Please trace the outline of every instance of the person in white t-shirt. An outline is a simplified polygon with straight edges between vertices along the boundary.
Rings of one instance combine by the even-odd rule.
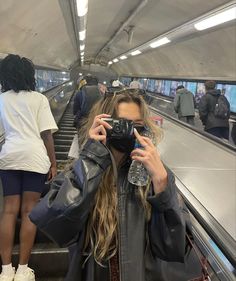
[[[1,62],[0,69],[0,79],[2,95],[0,93],[0,125],[5,135],[5,142],[2,147],[0,154],[0,175],[4,199],[2,215],[0,213],[0,252],[2,263],[2,272],[0,275],[0,281],[35,281],[34,271],[28,267],[28,263],[36,232],[36,228],[29,219],[28,215],[39,199],[44,186],[45,181],[53,178],[56,174],[56,162],[52,132],[57,130],[57,126],[51,112],[47,98],[43,95],[35,91],[34,67],[31,61],[25,58],[22,58],[17,55],[9,55]],[[16,221],[19,211],[21,215],[19,266],[16,272],[11,263],[14,235]]]
[[[130,86],[129,84],[129,88],[136,89],[141,89],[141,84],[135,77],[132,82],[131,80]]]
[[[119,81],[119,79],[117,79],[112,82],[112,87],[123,87],[124,86],[122,82]]]

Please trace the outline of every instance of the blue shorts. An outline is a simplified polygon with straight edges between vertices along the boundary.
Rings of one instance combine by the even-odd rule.
[[[47,178],[47,174],[43,174],[29,171],[15,170],[0,170],[0,178],[2,183],[3,195],[3,196],[16,195],[21,195],[26,191],[42,193],[43,190],[45,185],[45,182]]]

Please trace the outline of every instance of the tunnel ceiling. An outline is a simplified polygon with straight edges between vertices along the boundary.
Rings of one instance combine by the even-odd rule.
[[[192,1],[180,0],[89,0],[87,20],[87,32],[85,48],[85,64],[106,64],[109,60],[162,34],[210,11],[230,1],[218,0],[211,1],[199,0]],[[0,54],[15,53],[31,58],[38,65],[63,69],[78,66],[79,55],[73,23],[73,14],[74,0],[20,0],[1,1],[0,10]],[[112,65],[111,69],[120,75],[164,77],[189,77],[193,78],[212,77],[227,80],[235,80],[236,64],[235,54],[236,42],[236,31],[234,23],[190,37],[147,52],[143,54]],[[127,20],[135,9],[141,2],[145,2],[140,10],[124,27],[116,38],[103,49],[123,23]],[[134,31],[129,33],[130,29]]]
[[[11,53],[15,53],[31,58],[35,64],[58,68],[66,68],[74,62],[77,58],[77,54],[68,35],[61,9],[57,0],[7,0],[5,1],[1,1],[0,8],[0,53],[4,54]]]

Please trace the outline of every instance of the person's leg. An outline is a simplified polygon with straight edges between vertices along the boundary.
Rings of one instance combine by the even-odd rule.
[[[194,116],[187,116],[187,123],[190,125],[194,126],[195,125],[194,120]]]
[[[4,199],[4,205],[2,214],[0,214],[0,251],[2,262],[3,265],[7,265],[11,263],[13,245],[14,241],[15,232],[15,228],[17,216],[19,212],[20,204],[20,195],[11,195],[9,196],[5,196]]]
[[[179,116],[178,119],[183,122],[187,122],[187,120],[185,116]]]
[[[20,254],[19,263],[20,265],[24,265],[28,264],[29,259],[34,242],[35,237],[36,233],[36,227],[30,220],[28,216],[31,211],[35,205],[36,205],[40,198],[40,193],[36,192],[32,192],[28,191],[30,192],[24,192],[22,198],[21,215],[21,219],[20,240]]]
[[[16,220],[19,212],[20,207],[20,203],[21,197],[20,199],[21,189],[21,176],[19,171],[13,170],[0,170],[0,176],[2,185],[3,195],[3,207],[2,211],[0,215],[0,254],[2,261],[2,265],[11,265],[11,259],[14,240]]]
[[[221,135],[221,133],[218,127],[213,128],[209,129],[208,129],[205,131],[219,138],[223,137]]]
[[[221,134],[224,139],[229,140],[229,128],[225,127],[222,127],[221,130]]]

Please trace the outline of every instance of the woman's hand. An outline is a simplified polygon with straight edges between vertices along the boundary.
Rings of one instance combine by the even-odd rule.
[[[167,173],[161,161],[160,156],[156,148],[153,144],[151,140],[147,137],[142,136],[138,133],[136,129],[134,129],[134,133],[138,141],[144,149],[137,149],[133,150],[131,154],[131,158],[140,162],[143,163],[149,174],[153,183],[154,187],[154,191],[156,194],[161,192],[164,191],[167,184]]]
[[[107,137],[106,129],[112,129],[112,127],[106,122],[100,119],[105,118],[110,118],[111,116],[107,114],[100,114],[95,117],[92,126],[89,131],[89,138],[99,141],[101,141],[105,146],[106,142],[106,135]]]

